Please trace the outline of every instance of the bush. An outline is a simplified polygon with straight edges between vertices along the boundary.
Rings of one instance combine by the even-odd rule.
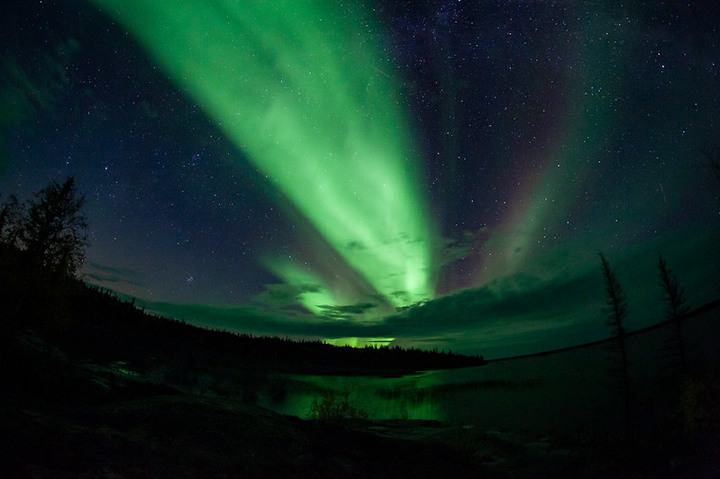
[[[316,399],[312,401],[308,417],[312,420],[335,423],[342,422],[350,420],[367,419],[368,415],[366,411],[356,408],[350,404],[349,392],[345,391],[339,398],[330,392],[325,393],[320,402]]]

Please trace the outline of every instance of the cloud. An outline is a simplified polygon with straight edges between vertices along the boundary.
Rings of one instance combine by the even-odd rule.
[[[250,304],[270,311],[274,311],[291,307],[300,304],[302,295],[308,293],[316,293],[323,290],[323,286],[308,283],[300,284],[279,283],[277,284],[267,284],[264,291],[253,296],[250,301]]]
[[[117,267],[101,264],[94,262],[88,262],[84,271],[84,276],[89,282],[100,286],[113,288],[114,289],[123,286],[144,287],[143,274],[132,268]]]
[[[593,269],[591,273],[547,280],[536,275],[518,274],[496,280],[480,288],[466,290],[392,312],[379,298],[364,294],[356,303],[338,305],[320,301],[313,312],[302,302],[303,298],[323,291],[322,285],[310,282],[295,284],[284,283],[270,284],[243,305],[183,304],[167,302],[138,301],[149,312],[186,321],[199,326],[250,334],[302,338],[346,338],[350,337],[385,338],[398,338],[398,343],[407,346],[427,346],[458,350],[460,342],[466,344],[465,352],[484,354],[482,350],[483,341],[508,340],[507,331],[517,334],[570,324],[577,318],[577,311],[600,310],[596,303],[603,300],[601,276]],[[92,264],[91,274],[108,285],[114,281],[140,283],[138,275],[132,270]],[[407,294],[399,290],[398,295]]]
[[[564,324],[571,324],[578,308],[585,309],[597,300],[602,302],[602,283],[588,277],[565,281],[545,282],[517,275],[481,288],[464,291],[428,302],[422,305],[406,309],[401,313],[383,320],[365,321],[359,318],[377,306],[370,302],[342,306],[322,306],[323,315],[314,315],[301,308],[291,309],[293,298],[301,291],[286,285],[279,285],[260,297],[274,303],[256,303],[240,307],[162,303],[147,303],[147,310],[207,327],[261,335],[325,338],[356,337],[390,337],[401,338],[411,346],[413,342],[450,344],[454,339],[488,334],[497,327],[504,338],[508,331],[517,334],[523,331],[541,331]],[[597,289],[599,293],[588,293],[586,289]],[[530,289],[522,288],[532,284]]]
[[[341,306],[323,305],[319,306],[322,311],[322,317],[326,319],[348,321],[356,319],[360,316],[364,315],[367,311],[376,307],[378,305],[371,303],[359,303],[357,304]]]
[[[69,84],[67,72],[67,66],[81,46],[73,37],[56,44],[53,52],[43,53],[35,59],[33,63],[24,62],[22,58],[6,52],[2,56],[3,60],[0,64],[0,110],[4,112],[0,118],[0,128],[25,121],[41,111],[51,109]]]
[[[532,273],[518,273],[495,279],[481,287],[462,291],[399,310],[383,319],[364,320],[381,305],[372,299],[341,306],[322,305],[318,316],[295,304],[299,295],[312,290],[312,286],[272,285],[251,304],[235,307],[157,303],[148,306],[148,310],[203,326],[261,335],[272,335],[302,338],[397,338],[394,343],[407,347],[425,347],[495,357],[523,354],[578,344],[604,338],[609,335],[602,310],[605,300],[602,274],[594,252],[588,252],[575,264],[567,266],[565,260],[574,256],[557,250],[535,264]],[[676,260],[671,266],[680,273],[698,270],[706,281],[717,270],[718,260],[696,256],[689,265],[679,261],[700,250],[699,243],[707,246],[706,239],[712,236],[706,233],[704,238],[689,236],[675,234],[624,252],[616,252],[609,258],[628,297],[629,309],[628,329],[638,329],[662,320],[662,304],[656,284],[656,250],[667,252],[667,257]],[[717,296],[717,286],[696,282],[695,276],[682,274],[681,279],[696,307]],[[701,297],[701,285],[710,289]]]
[[[460,238],[446,238],[437,249],[436,256],[440,266],[451,264],[458,260],[467,258],[469,255],[473,254],[475,249],[480,247],[482,243],[488,239],[489,231],[487,227],[482,227],[475,232],[465,231]]]
[[[548,281],[522,274],[518,274],[496,280],[481,288],[466,290],[430,301],[419,306],[407,309],[401,314],[387,319],[385,323],[389,328],[398,329],[415,334],[447,333],[451,331],[465,332],[469,329],[494,322],[502,321],[507,327],[512,321],[525,320],[542,320],[566,318],[572,317],[578,309],[585,310],[588,304],[593,304],[597,295],[602,301],[602,285],[601,278],[588,274],[578,277]]]

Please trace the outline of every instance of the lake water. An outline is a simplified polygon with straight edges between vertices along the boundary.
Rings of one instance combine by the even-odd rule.
[[[484,366],[452,370],[434,371],[394,378],[330,376],[284,376],[282,380],[286,389],[283,394],[259,394],[259,401],[261,405],[285,414],[307,417],[312,403],[328,394],[338,397],[348,394],[351,405],[365,411],[374,419],[429,419],[487,429],[559,432],[592,431],[604,434],[623,428],[623,397],[619,376],[612,372],[617,357],[609,343],[604,343],[546,355],[490,362]],[[672,382],[672,370],[679,363],[668,342],[672,337],[670,327],[664,327],[630,337],[627,342],[630,370],[630,386],[633,418],[660,424],[657,418],[668,417],[668,402],[680,393],[680,382]],[[718,327],[720,320],[717,308],[689,319],[683,326],[686,353],[690,363],[697,365],[720,364]]]

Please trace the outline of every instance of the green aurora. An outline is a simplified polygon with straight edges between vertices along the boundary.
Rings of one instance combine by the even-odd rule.
[[[289,9],[272,2],[161,0],[91,0],[124,24],[178,85],[194,98],[264,175],[290,200],[349,266],[360,274],[373,289],[364,293],[399,308],[433,298],[435,274],[431,257],[435,234],[419,184],[418,162],[411,149],[412,140],[393,77],[393,70],[378,54],[379,48],[372,40],[373,20],[362,11],[342,11],[333,1],[299,2]],[[301,296],[304,306],[316,313],[320,306],[338,306],[357,303],[361,298],[334,292],[309,266],[290,258],[270,258],[267,267],[286,282],[307,292]],[[352,54],[353,62],[342,60]]]
[[[697,9],[678,6],[679,21],[665,22],[655,8],[587,2],[570,5],[517,2],[423,5],[309,3],[165,0],[88,0],[80,11],[76,2],[23,3],[4,18],[5,55],[0,65],[0,168],[3,195],[27,196],[50,179],[75,174],[87,195],[92,239],[84,279],[136,300],[150,312],[207,327],[254,334],[319,339],[337,344],[388,344],[504,357],[597,340],[609,335],[603,316],[603,288],[596,251],[607,253],[630,299],[630,330],[654,324],[664,316],[655,277],[658,253],[663,255],[681,280],[694,308],[718,299],[718,185],[700,151],[716,147],[718,51],[707,41],[717,22]]]

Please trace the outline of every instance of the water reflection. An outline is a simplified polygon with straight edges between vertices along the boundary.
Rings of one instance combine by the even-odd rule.
[[[307,417],[312,401],[329,394],[340,396],[347,393],[353,406],[367,412],[371,419],[409,419],[438,420],[452,424],[471,425],[485,429],[505,429],[573,432],[578,430],[595,431],[602,434],[622,429],[623,405],[617,377],[612,374],[612,351],[606,343],[547,355],[495,362],[477,367],[426,372],[401,377],[289,376],[278,378],[286,386],[286,393],[279,398],[263,393],[258,398],[259,404],[285,414]],[[661,426],[660,421],[667,416],[667,409],[679,390],[678,382],[673,380],[673,358],[667,349],[668,328],[660,328],[629,338],[628,343],[631,388],[634,414],[637,420]],[[716,344],[718,330],[717,311],[706,314],[685,324],[686,340],[693,346],[686,349],[696,365],[715,364],[720,360]]]

